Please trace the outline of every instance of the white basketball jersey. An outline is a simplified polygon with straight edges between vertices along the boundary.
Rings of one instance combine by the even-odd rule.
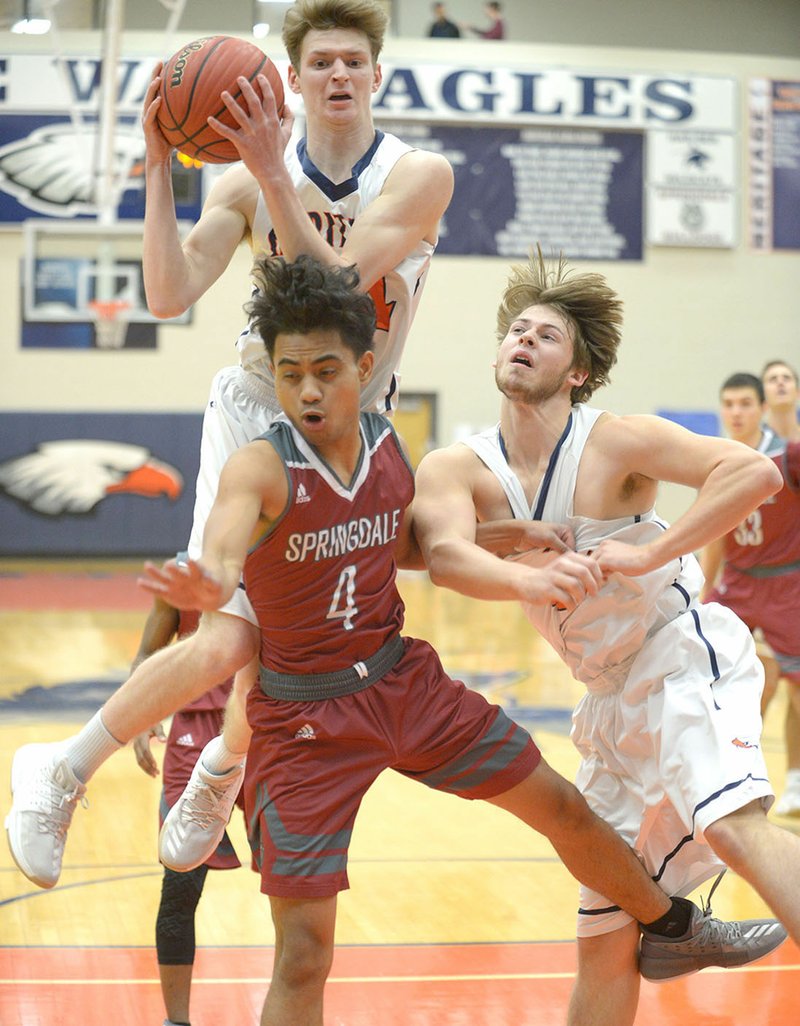
[[[676,559],[650,573],[635,578],[614,572],[595,596],[585,599],[571,612],[561,611],[552,606],[522,603],[527,616],[569,666],[574,677],[593,689],[621,683],[626,677],[631,663],[647,638],[696,602],[703,578],[693,554]],[[595,423],[603,411],[574,405],[567,424],[554,450],[531,507],[528,503],[521,485],[505,458],[499,425],[467,439],[466,443],[496,476],[509,501],[514,517],[566,524],[574,530],[577,552],[590,552],[606,537],[632,544],[644,544],[669,526],[652,510],[637,516],[602,521],[573,515],[573,505],[576,481],[584,446]],[[539,551],[511,557],[536,567],[556,557]]]
[[[310,161],[305,148],[305,139],[287,147],[285,161],[298,195],[318,231],[335,250],[343,248],[353,222],[380,193],[389,174],[399,159],[413,149],[392,135],[377,130],[373,144],[353,168],[351,178],[335,185]],[[395,376],[409,330],[421,296],[434,246],[423,240],[400,264],[369,290],[376,306],[375,365],[373,376],[363,393],[362,408],[389,412],[396,404],[397,383]],[[236,342],[242,368],[260,378],[273,393],[274,383],[262,341],[248,325]],[[264,197],[259,193],[253,228],[253,248],[255,254],[281,255]]]

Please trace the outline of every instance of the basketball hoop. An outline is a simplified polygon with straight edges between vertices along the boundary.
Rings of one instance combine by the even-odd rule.
[[[101,349],[121,349],[124,345],[128,324],[127,312],[131,306],[130,302],[121,299],[105,300],[94,300],[87,302],[94,322],[96,346]]]

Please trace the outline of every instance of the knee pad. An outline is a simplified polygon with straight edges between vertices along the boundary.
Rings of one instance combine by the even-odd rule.
[[[165,868],[162,883],[161,899],[156,922],[156,945],[159,965],[192,965],[195,953],[195,913],[209,867],[202,865],[186,873],[178,873]]]

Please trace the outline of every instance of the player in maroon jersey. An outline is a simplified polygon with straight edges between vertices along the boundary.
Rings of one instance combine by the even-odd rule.
[[[548,837],[569,870],[663,936],[679,938],[692,903],[664,895],[616,833],[592,813],[575,788],[546,765],[530,736],[500,709],[447,676],[429,644],[401,636],[404,609],[396,587],[396,564],[420,565],[405,512],[413,496],[413,475],[394,430],[380,414],[359,413],[360,393],[371,373],[373,324],[369,298],[358,292],[355,269],[327,268],[306,257],[291,265],[278,259],[259,263],[260,295],[253,304],[256,325],[270,355],[283,415],[265,435],[236,452],[227,463],[205,532],[202,559],[146,566],[143,586],[178,607],[213,609],[226,601],[243,575],[262,633],[260,685],[251,691],[248,712],[253,729],[245,801],[252,842],[277,932],[276,959],[261,1026],[321,1026],[323,993],[332,958],[337,892],[347,887],[347,851],[360,800],[382,770],[389,767],[430,786],[466,798],[483,798],[508,811]],[[557,603],[570,610],[599,587],[600,577],[591,558],[566,551],[541,571],[518,570],[531,603]]]
[[[195,950],[195,912],[203,891],[208,869],[237,869],[241,864],[227,834],[223,833],[220,843],[205,862],[187,873],[179,873],[165,866],[155,930],[160,982],[167,1018],[163,1026],[178,1026],[189,1023],[189,1010]],[[139,766],[151,777],[158,777],[159,769],[150,747],[153,737],[166,744],[163,763],[163,786],[159,810],[160,824],[183,792],[204,747],[218,736],[222,726],[224,709],[232,684],[232,678],[216,686],[174,714],[167,737],[160,724],[133,738],[133,749]],[[198,628],[199,612],[188,610],[180,611],[156,597],[145,624],[131,671],[144,659],[178,639],[188,637]],[[230,796],[243,809],[243,793]]]
[[[726,379],[720,390],[721,418],[726,432],[730,437],[772,457],[784,474],[784,487],[760,506],[736,529],[705,548],[701,556],[701,564],[706,580],[705,601],[716,601],[733,610],[753,632],[760,634],[767,646],[765,690],[762,699],[762,712],[766,710],[781,675],[788,680],[790,699],[796,710],[800,709],[800,635],[797,628],[800,621],[800,440],[785,441],[764,424],[764,390],[761,379],[748,373],[737,373]],[[800,815],[800,773],[796,755],[788,748],[787,788],[776,806],[778,814]],[[772,662],[777,664],[776,672],[769,672]]]

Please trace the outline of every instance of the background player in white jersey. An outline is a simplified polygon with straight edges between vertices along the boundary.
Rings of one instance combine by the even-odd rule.
[[[620,339],[621,302],[599,274],[572,275],[564,263],[549,268],[540,255],[515,270],[498,311],[497,385],[503,394],[499,426],[424,458],[418,472],[413,524],[434,582],[483,599],[517,599],[532,565],[551,558],[545,553],[503,560],[476,547],[476,523],[518,518],[493,530],[498,551],[525,547],[525,523],[538,519],[569,525],[579,553],[592,553],[607,579],[602,589],[570,610],[526,604],[526,613],[588,689],[574,712],[572,737],[583,757],[576,784],[595,811],[641,853],[648,871],[669,893],[686,894],[727,864],[752,884],[796,939],[800,940],[800,839],[769,822],[765,813],[773,797],[760,747],[759,695],[763,679],[748,630],[729,610],[697,602],[701,577],[692,551],[739,523],[747,513],[781,486],[780,472],[767,457],[731,441],[698,436],[657,417],[619,417],[586,407],[585,402],[608,377]],[[578,923],[579,971],[570,1006],[570,1024],[620,1026],[634,1022],[638,998],[639,925],[602,895],[582,887]],[[697,489],[696,501],[670,528],[659,519],[652,508],[660,479]],[[678,950],[644,932],[639,967],[647,978],[662,979],[667,965],[678,971],[683,960]],[[685,929],[702,946],[702,921],[687,909]],[[732,952],[743,936],[733,925],[729,935]]]
[[[289,90],[303,96],[307,136],[286,151],[288,114],[282,126],[267,79],[260,79],[263,102],[243,79],[244,105],[227,101],[239,127],[215,126],[235,143],[243,159],[215,183],[200,218],[182,245],[178,233],[170,176],[171,150],[156,125],[158,71],[146,95],[143,122],[147,146],[144,270],[148,304],[156,315],[169,317],[193,304],[222,273],[239,244],[246,239],[255,253],[310,254],[327,264],[356,265],[364,288],[377,300],[376,375],[365,401],[385,409],[395,389],[394,375],[453,186],[452,170],[444,157],[405,146],[393,137],[375,131],[370,102],[382,79],[378,60],[387,18],[377,0],[298,0],[286,13],[283,36],[290,59]],[[224,611],[207,614],[195,635],[147,659],[76,737],[57,747],[27,747],[15,761],[12,784],[14,802],[7,824],[12,854],[25,875],[42,887],[54,886],[60,873],[66,829],[90,776],[119,746],[248,664],[257,652],[258,636],[252,611],[241,588]],[[222,466],[230,453],[267,429],[278,409],[264,351],[246,330],[240,340],[242,366],[223,370],[214,381],[204,422],[191,549],[197,553]],[[225,788],[219,800],[227,812],[241,780],[241,761],[249,740],[242,698],[254,681],[253,672],[242,672],[234,684],[239,700],[229,705],[232,750],[219,738],[213,749],[203,786]],[[52,827],[43,833],[36,825],[42,816]]]

